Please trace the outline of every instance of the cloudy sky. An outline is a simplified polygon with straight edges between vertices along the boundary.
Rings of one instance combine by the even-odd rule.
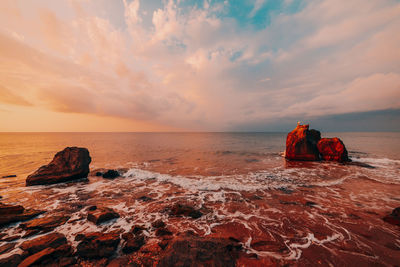
[[[9,0],[0,0],[0,131],[279,131],[293,128],[299,119],[323,130],[400,130],[400,1],[396,0],[306,0],[201,0]]]

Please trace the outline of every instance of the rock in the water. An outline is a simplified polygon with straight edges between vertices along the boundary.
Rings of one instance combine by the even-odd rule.
[[[85,234],[85,235],[81,242],[77,245],[77,255],[83,258],[93,259],[100,258],[109,257],[113,255],[117,248],[120,241],[119,234],[115,233],[106,233],[97,232],[93,233]]]
[[[286,146],[285,157],[290,160],[298,160],[315,161],[320,159],[319,152],[317,148],[317,142],[321,139],[321,135],[319,131],[313,129],[309,130],[309,125],[302,125],[298,124],[296,128],[291,132],[287,135]]]
[[[90,210],[87,217],[88,220],[98,225],[104,222],[106,222],[113,219],[121,217],[119,215],[119,214],[110,208],[97,208],[94,210]]]
[[[89,166],[91,159],[89,152],[86,148],[71,147],[67,147],[62,151],[58,152],[50,163],[41,167],[35,172],[27,177],[26,182],[26,186],[38,185],[42,185],[58,183],[84,178],[88,177],[89,170]]]
[[[18,267],[39,266],[41,266],[49,264],[54,264],[54,266],[62,266],[60,263],[64,257],[68,257],[72,255],[72,250],[71,246],[65,244],[55,248],[49,247],[44,249],[39,252],[32,255],[28,257],[19,264]]]
[[[145,243],[145,238],[143,234],[141,233],[136,234],[130,233],[126,233],[128,234],[124,234],[123,238],[124,238],[126,242],[122,249],[122,251],[126,254],[133,253],[131,252],[138,251]]]
[[[53,233],[23,242],[20,246],[21,249],[28,252],[30,254],[34,254],[48,247],[55,248],[67,243],[67,239],[66,238],[63,234],[57,233]]]
[[[105,178],[109,179],[113,179],[119,177],[120,175],[118,171],[114,170],[108,170],[108,171],[104,173],[102,177]]]
[[[394,209],[391,214],[384,217],[383,220],[391,224],[400,226],[400,207],[398,207]]]
[[[13,178],[18,176],[16,175],[5,175],[7,176],[2,176],[2,178]]]
[[[166,226],[166,224],[160,219],[155,221],[151,224],[153,226],[151,227],[158,228],[162,228]]]
[[[170,209],[170,213],[168,214],[175,216],[183,216],[195,218],[199,218],[203,215],[201,211],[198,210],[191,206],[184,204],[179,203],[175,203]]]
[[[96,171],[95,176],[102,176],[104,174],[101,172],[97,172]]]
[[[41,211],[26,209],[19,205],[8,205],[0,203],[0,227],[7,225],[11,223],[16,222],[27,220],[44,213],[45,212]]]
[[[8,267],[19,266],[20,262],[21,264],[22,259],[21,255],[17,254],[14,254],[6,258],[0,259],[0,267]]]
[[[33,230],[48,231],[53,229],[61,225],[66,223],[69,219],[71,217],[67,216],[57,215],[59,216],[49,216],[35,219],[31,221],[24,223],[20,224],[20,227],[25,230]]]
[[[6,253],[10,251],[14,248],[16,244],[14,243],[7,243],[1,246],[0,247],[0,255]]]
[[[334,137],[336,138],[323,138],[318,142],[317,147],[322,159],[327,161],[331,161],[346,162],[350,161],[348,157],[348,153],[345,146],[342,141],[338,138]]]
[[[212,238],[189,236],[191,237],[180,237],[172,241],[165,252],[164,256],[161,258],[158,266],[235,266],[241,246],[239,243],[228,239],[216,238]]]

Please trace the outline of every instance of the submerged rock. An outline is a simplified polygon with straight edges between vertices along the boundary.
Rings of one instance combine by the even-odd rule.
[[[170,209],[170,210],[169,214],[175,216],[183,216],[195,218],[199,218],[203,215],[202,212],[187,204],[175,203]]]
[[[62,151],[58,152],[50,163],[41,167],[36,171],[32,174],[27,177],[26,182],[26,186],[39,185],[44,185],[49,184],[60,183],[87,177],[89,172],[89,166],[91,159],[89,152],[86,148],[71,147],[67,147]]]
[[[317,147],[322,159],[327,161],[331,161],[346,162],[350,161],[348,157],[348,153],[344,144],[340,139],[335,137],[336,138],[323,138],[318,142]]]
[[[115,170],[109,170],[102,175],[103,178],[112,179],[116,178],[120,176],[119,172]]]
[[[20,227],[25,230],[37,230],[47,232],[45,231],[50,231],[55,228],[66,223],[69,219],[71,217],[67,216],[60,215],[56,216],[49,216],[35,219],[26,223],[21,223]]]
[[[180,237],[172,241],[161,258],[159,262],[158,266],[235,266],[241,247],[239,243],[228,239],[218,238],[212,238],[189,236]]]
[[[320,159],[319,152],[317,148],[317,142],[321,139],[321,135],[319,131],[313,129],[309,130],[309,125],[302,125],[298,124],[296,128],[291,132],[287,136],[285,157],[290,160],[298,160],[315,161]]]
[[[112,256],[116,250],[120,241],[119,234],[115,233],[107,233],[95,232],[93,233],[85,234],[82,240],[78,245],[76,254],[81,257],[84,258],[92,259],[108,257]]]
[[[0,204],[0,227],[7,225],[14,222],[24,221],[33,218],[45,212],[43,211],[39,211],[30,209],[26,209],[23,207],[19,205],[9,205],[1,203]]]
[[[400,226],[400,207],[398,207],[394,209],[391,214],[384,217],[383,220],[391,224]]]
[[[106,222],[113,219],[118,218],[121,216],[111,208],[95,208],[97,209],[90,210],[87,217],[88,220],[98,225],[104,222]]]

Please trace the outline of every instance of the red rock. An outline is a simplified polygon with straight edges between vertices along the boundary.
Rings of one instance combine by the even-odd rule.
[[[155,220],[152,224],[152,227],[157,228],[161,228],[166,226],[166,224],[160,219],[156,221]]]
[[[69,257],[72,253],[72,249],[69,245],[65,244],[55,248],[51,248],[51,247],[43,249],[43,250],[30,256],[21,262],[18,266],[19,267],[26,267],[34,265],[43,265],[50,264],[48,263],[54,264],[58,262],[64,257]]]
[[[338,138],[334,137],[336,138],[323,138],[318,142],[317,147],[322,159],[324,160],[331,161],[345,162],[349,161],[348,154],[348,153],[345,146],[342,141]]]
[[[24,221],[32,218],[44,213],[44,211],[40,211],[28,209],[25,209],[21,212],[23,213],[4,214],[0,214],[0,227],[5,226],[11,223],[15,222]]]
[[[71,217],[67,216],[64,216],[61,215],[57,216],[49,216],[35,219],[26,223],[19,224],[21,228],[27,230],[40,230],[42,231],[51,230],[61,225],[66,223],[69,219]]]
[[[98,258],[109,257],[113,255],[116,250],[118,245],[120,241],[119,234],[115,233],[107,233],[96,232],[92,233],[86,234],[83,239],[78,245],[76,254],[83,258],[94,259]]]
[[[384,217],[383,220],[391,224],[400,226],[400,207],[398,207],[394,209],[391,214]]]
[[[67,243],[67,239],[66,238],[63,234],[57,233],[52,233],[47,235],[23,242],[20,246],[21,249],[28,252],[30,254],[34,254],[48,247],[56,248],[62,245]]]
[[[119,214],[110,208],[97,208],[94,210],[89,211],[87,218],[90,221],[98,225],[104,222],[106,222],[113,219],[121,217],[119,215]]]
[[[314,161],[320,159],[319,152],[317,148],[317,144],[321,137],[320,132],[314,129],[309,130],[309,125],[302,125],[298,124],[298,126],[291,132],[287,135],[286,146],[285,157],[290,160],[299,160]]]
[[[10,251],[14,248],[16,244],[14,243],[7,243],[1,246],[0,247],[0,255],[6,253]]]
[[[189,205],[180,203],[175,203],[170,209],[170,210],[169,214],[175,216],[185,216],[195,218],[199,218],[203,215],[200,211]]]
[[[157,237],[158,236],[163,236],[172,235],[173,233],[169,230],[166,228],[158,228],[155,233]]]
[[[126,254],[133,253],[131,252],[138,251],[145,243],[145,239],[143,234],[139,234],[135,235],[131,234],[132,235],[125,235],[126,242],[123,248],[122,247],[122,251]]]
[[[242,246],[238,243],[227,239],[216,238],[212,238],[189,236],[184,237],[179,237],[172,241],[161,258],[159,262],[158,266],[236,266],[236,259],[237,259]]]
[[[0,259],[0,266],[3,267],[9,267],[18,266],[22,259],[21,255],[17,254],[15,254],[6,258]]]
[[[58,152],[50,163],[41,167],[36,171],[32,174],[27,177],[26,182],[26,186],[38,185],[42,185],[58,183],[65,182],[73,180],[87,177],[89,172],[89,166],[91,159],[89,152],[86,148],[71,147],[67,147],[62,151]]]
[[[6,215],[19,214],[23,213],[24,209],[25,210],[23,206],[19,205],[9,205],[1,203],[0,204],[0,216]]]

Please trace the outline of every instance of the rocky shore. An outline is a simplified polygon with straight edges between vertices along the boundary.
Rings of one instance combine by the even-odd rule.
[[[161,204],[149,206],[152,212],[160,215],[144,223],[136,223],[135,214],[128,216],[109,202],[90,203],[92,194],[79,194],[79,200],[72,206],[57,210],[47,207],[42,210],[26,209],[22,206],[0,203],[0,229],[5,230],[0,233],[0,266],[244,266],[279,266],[297,262],[289,261],[300,258],[295,246],[306,247],[338,239],[342,248],[353,245],[350,241],[341,240],[336,232],[333,235],[323,219],[319,224],[308,225],[304,218],[291,218],[291,226],[311,228],[316,235],[303,237],[298,229],[285,228],[285,233],[290,239],[293,245],[286,245],[279,233],[271,234],[264,230],[269,227],[256,217],[249,220],[249,224],[257,225],[258,232],[248,240],[249,228],[234,221],[215,226],[212,230],[196,229],[195,222],[216,213],[215,209],[225,205],[217,201],[214,206],[190,202],[184,199],[169,203],[165,201]],[[65,184],[65,188],[77,182],[83,182],[88,178],[91,158],[86,148],[69,147],[57,153],[49,164],[41,167],[26,179],[26,186],[40,185],[47,186],[59,183]],[[271,229],[281,222],[281,215],[273,209],[279,205],[310,214],[323,204],[308,200],[307,194],[312,194],[312,188],[305,187],[297,192],[284,188],[268,193],[259,192],[254,194],[230,192],[223,196],[233,204],[227,207],[231,212],[243,212],[242,202],[251,203],[252,206],[274,211],[269,216],[271,220]],[[308,125],[299,125],[288,137],[286,157],[291,159],[308,160],[319,160],[348,162],[347,151],[340,139],[321,139],[318,131],[308,129]],[[156,191],[136,192],[134,188],[125,188],[135,201],[130,203],[151,203],[157,195]],[[92,176],[112,182],[116,179],[124,179],[124,170],[111,170],[103,169],[94,171]],[[328,210],[325,215],[343,221],[351,220],[347,227],[353,227],[353,222],[360,222],[363,213],[349,212],[346,218]],[[399,225],[400,219],[399,207],[383,218],[378,218],[383,223]],[[164,199],[168,200],[168,196],[181,196],[180,188],[170,187]],[[299,266],[317,265],[319,255],[314,255],[315,262],[304,261]],[[177,228],[173,222],[191,226],[196,231]],[[104,198],[114,199],[112,190],[101,192]],[[377,259],[367,258],[358,263],[378,263]],[[121,218],[130,223],[122,227],[115,222]],[[273,202],[265,203],[264,198],[273,193]],[[288,259],[279,259],[278,253],[286,254]],[[270,251],[263,256],[255,251]],[[398,250],[397,245],[391,244],[391,250]],[[370,213],[369,217],[378,217],[378,214]],[[147,184],[151,188],[152,179]],[[338,233],[345,235],[341,229]]]

